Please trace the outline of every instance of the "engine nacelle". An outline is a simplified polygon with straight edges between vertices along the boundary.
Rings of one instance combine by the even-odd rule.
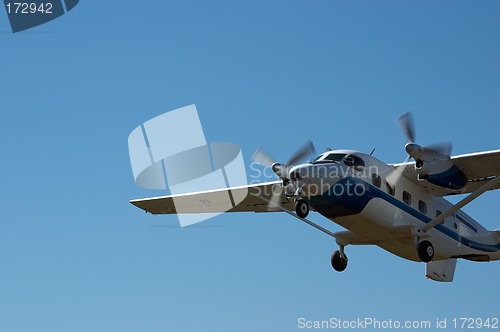
[[[413,143],[413,136],[411,126],[408,121],[408,115],[403,122],[410,142],[405,145],[405,149],[409,156],[415,160],[415,170],[419,180],[425,180],[438,186],[455,190],[461,189],[467,184],[468,180],[464,173],[454,164],[450,157],[451,149],[451,144],[447,144],[433,147],[423,147],[417,144]]]
[[[431,171],[432,173],[432,167],[431,163],[427,161],[417,160],[415,164],[415,169],[418,175],[425,176],[427,176]]]
[[[435,159],[432,161],[417,160],[415,164],[415,169],[418,175],[419,180],[426,180],[431,183],[439,186],[451,189],[462,189],[466,185],[468,181],[464,173],[457,167],[453,163],[450,159]]]
[[[467,184],[468,180],[464,173],[457,167],[454,164],[451,168],[444,172],[435,174],[429,174],[426,179],[429,182],[439,186],[447,188],[456,190],[461,189]]]

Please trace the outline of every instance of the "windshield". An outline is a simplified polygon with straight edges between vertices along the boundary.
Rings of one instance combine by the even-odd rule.
[[[315,162],[338,162],[342,160],[346,155],[347,154],[335,153],[326,153],[322,154],[313,160],[313,164]]]

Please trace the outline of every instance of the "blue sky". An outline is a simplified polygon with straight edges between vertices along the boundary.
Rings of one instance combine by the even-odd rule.
[[[195,1],[105,2],[81,1],[71,12],[51,22],[28,31],[12,34],[5,11],[0,10],[1,68],[0,92],[2,193],[0,227],[0,331],[296,331],[298,317],[314,320],[365,318],[432,321],[446,317],[498,317],[500,263],[459,262],[453,284],[437,283],[424,279],[424,265],[400,259],[376,247],[348,247],[349,267],[343,274],[332,271],[328,257],[337,248],[334,240],[284,214],[225,214],[196,226],[179,229],[175,216],[150,216],[133,207],[128,200],[158,194],[136,187],[131,171],[127,146],[128,133],[143,122],[167,111],[196,103],[207,141],[230,141],[240,145],[247,165],[255,148],[264,146],[282,161],[309,137],[320,152],[327,148],[350,148],[368,152],[376,148],[375,156],[387,162],[403,162],[405,139],[394,120],[404,112],[413,111],[417,128],[417,142],[424,144],[452,140],[455,154],[500,149],[499,117],[500,95],[500,3],[492,1],[276,1],[217,1],[200,3]],[[499,228],[497,208],[499,192],[488,193],[464,209],[489,229]],[[316,216],[310,217],[335,231],[341,228]]]

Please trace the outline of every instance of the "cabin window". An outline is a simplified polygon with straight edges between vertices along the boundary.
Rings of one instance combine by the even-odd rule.
[[[387,182],[386,183],[386,188],[388,193],[392,196],[396,195],[395,194],[395,190],[394,187]]]
[[[454,223],[454,228],[457,229],[458,229],[458,227],[457,223]]]
[[[402,197],[405,204],[406,203],[407,205],[411,205],[411,194],[406,191],[403,191]]]
[[[421,200],[419,200],[419,202],[418,207],[420,212],[424,214],[427,214],[427,205],[425,201]]]
[[[378,174],[374,173],[372,175],[372,184],[379,188],[381,187],[381,178]]]

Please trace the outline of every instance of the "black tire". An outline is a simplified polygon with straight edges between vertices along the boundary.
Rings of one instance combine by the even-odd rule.
[[[332,254],[331,259],[331,264],[335,271],[336,270],[337,272],[341,272],[345,270],[347,266],[347,260],[341,257],[340,252],[341,251],[337,250]]]
[[[418,244],[417,248],[417,252],[419,257],[421,261],[426,262],[426,263],[432,261],[432,260],[434,256],[434,248],[431,242],[427,241],[423,241]]]
[[[301,218],[306,218],[309,212],[309,206],[307,202],[305,200],[301,199],[296,202],[296,214]]]

